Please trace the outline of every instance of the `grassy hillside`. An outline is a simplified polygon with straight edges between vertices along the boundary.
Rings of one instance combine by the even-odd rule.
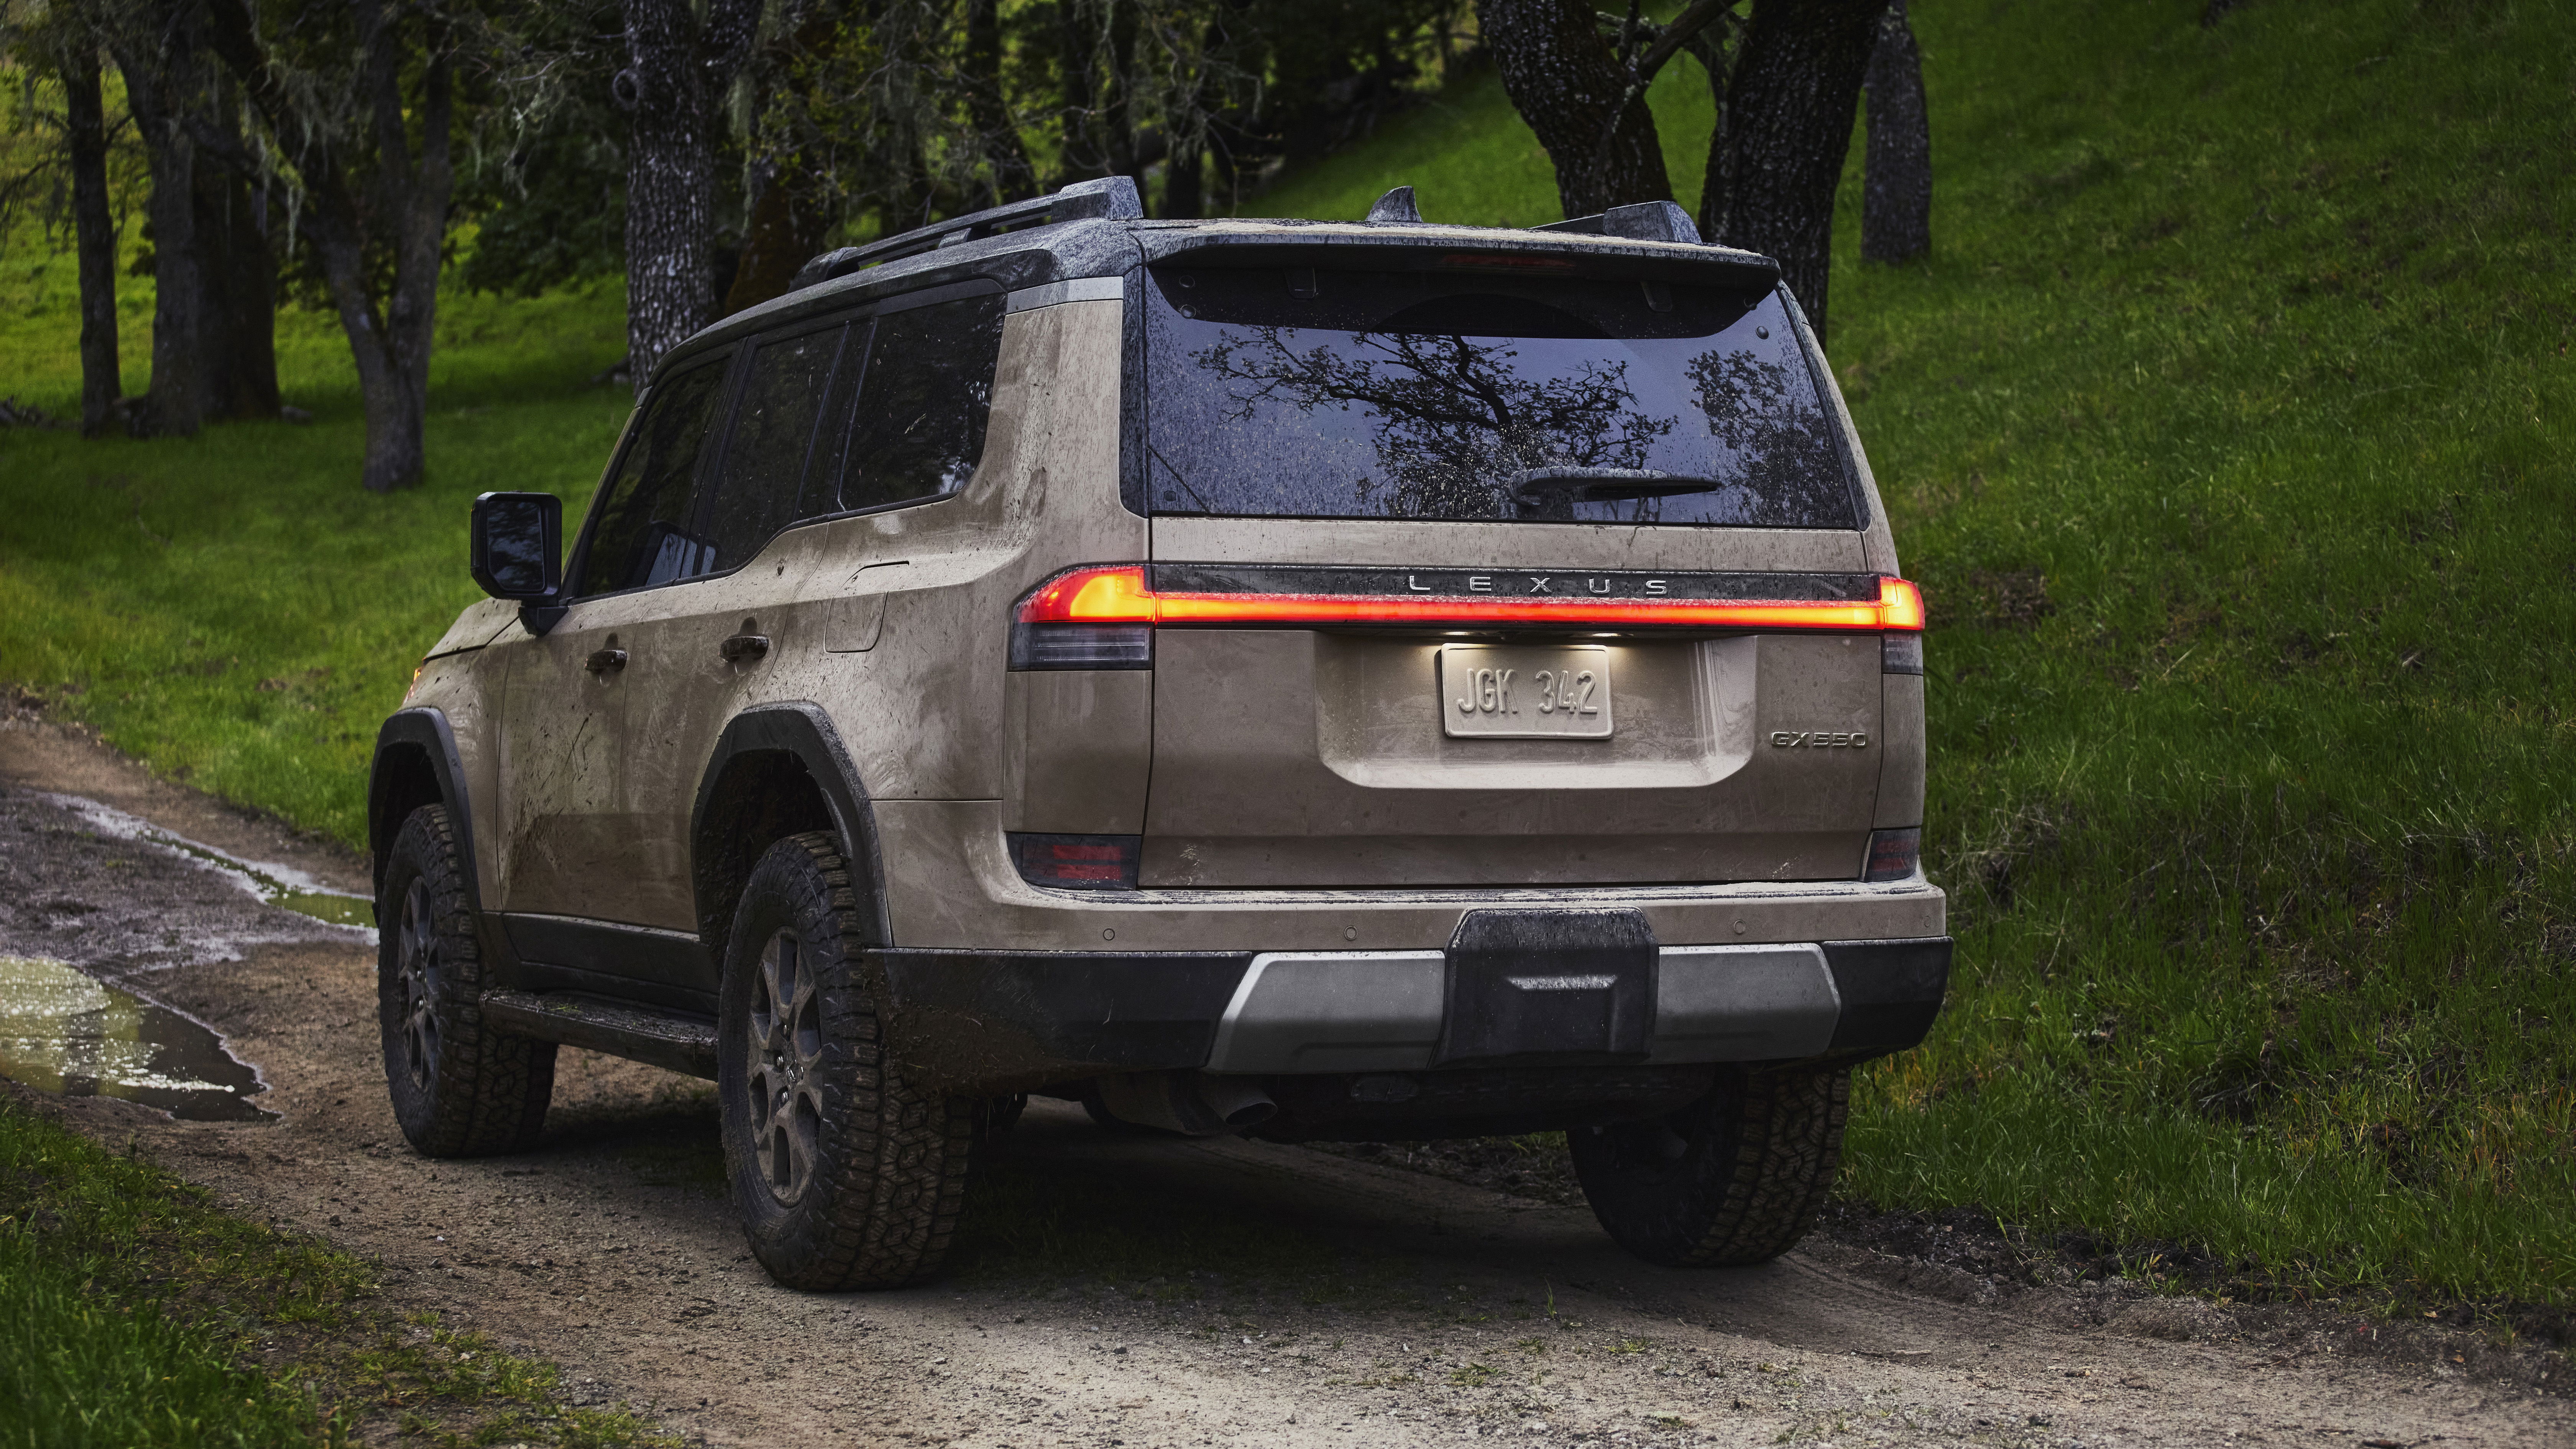
[[[1839,231],[1829,352],[1862,424],[1908,566],[1933,598],[1931,869],[1954,893],[1961,975],[1932,1047],[1872,1071],[1851,1140],[1849,1190],[1884,1203],[1984,1205],[2012,1219],[2212,1254],[2220,1271],[2326,1287],[2355,1281],[2566,1304],[2576,1291],[2576,687],[2563,601],[2576,575],[2576,368],[2576,190],[2568,170],[2576,18],[2553,6],[2494,4],[2253,5],[2204,32],[2197,3],[1985,3],[1918,7],[1935,128],[1937,256],[1903,269],[1862,268],[1851,214]],[[1267,197],[1275,214],[1354,215],[1387,183],[1413,182],[1434,219],[1535,222],[1557,215],[1547,163],[1490,84]],[[1671,152],[1707,133],[1697,75],[1658,90]]]
[[[2576,814],[2564,597],[2576,576],[2576,480],[2571,443],[2576,15],[2506,0],[2258,1],[2204,32],[2197,0],[1953,0],[1919,9],[1936,136],[1936,256],[1900,270],[1860,267],[1846,216],[1834,285],[1831,357],[1860,418],[1907,562],[1933,598],[1931,869],[1953,892],[1962,951],[1952,1004],[1928,1049],[1869,1071],[1850,1143],[1848,1190],[1886,1204],[1981,1204],[2017,1223],[2082,1229],[2249,1283],[2576,1304]],[[57,689],[119,742],[218,790],[354,835],[363,745],[425,641],[470,591],[459,566],[464,498],[487,486],[588,488],[624,399],[580,380],[618,351],[614,295],[449,305],[427,489],[386,501],[355,490],[357,406],[335,343],[290,346],[289,392],[318,422],[217,428],[203,443],[85,444],[59,434],[0,433],[0,677]],[[1268,211],[1350,217],[1389,184],[1413,182],[1433,220],[1535,222],[1557,214],[1546,160],[1487,77],[1270,193]],[[71,397],[68,276],[13,250],[0,270],[0,391],[59,408]],[[1704,79],[1685,61],[1654,92],[1674,177],[1693,201],[1708,118]]]

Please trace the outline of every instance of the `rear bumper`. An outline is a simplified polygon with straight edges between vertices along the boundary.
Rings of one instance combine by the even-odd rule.
[[[898,1051],[916,1077],[959,1092],[1016,1092],[1115,1072],[1188,1071],[1267,1076],[1437,1072],[1453,999],[1452,969],[1445,951],[1167,952],[987,952],[931,949],[874,952],[886,984]],[[1913,1047],[1925,1037],[1943,1002],[1953,945],[1950,937],[1654,948],[1649,994],[1653,1007],[1641,1052],[1551,1054],[1528,1065],[1660,1067],[1720,1063],[1856,1060]],[[1543,972],[1557,964],[1536,958],[1525,969]]]

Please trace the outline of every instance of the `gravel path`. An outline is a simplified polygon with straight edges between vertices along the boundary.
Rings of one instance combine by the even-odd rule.
[[[703,1083],[567,1049],[546,1140],[519,1157],[431,1164],[404,1147],[386,1105],[374,1019],[372,950],[357,933],[268,907],[192,856],[107,828],[90,801],[219,851],[343,888],[365,888],[349,856],[150,779],[70,729],[20,717],[0,721],[0,953],[71,960],[209,1022],[264,1073],[269,1123],[189,1123],[107,1098],[71,1102],[77,1124],[142,1148],[235,1208],[382,1259],[392,1296],[564,1365],[586,1400],[629,1403],[708,1444],[1287,1446],[1457,1443],[2145,1445],[2236,1444],[2565,1446],[2576,1442],[2576,1403],[2534,1388],[2558,1363],[2415,1329],[2393,1355],[2366,1324],[2320,1312],[2240,1312],[2097,1286],[2006,1290],[1954,1268],[1824,1241],[1755,1271],[1676,1273],[1621,1255],[1581,1210],[1359,1158],[1249,1141],[1108,1137],[1061,1103],[1037,1102],[992,1162],[953,1274],[921,1290],[817,1296],[777,1290],[748,1258],[721,1192],[711,1097]]]

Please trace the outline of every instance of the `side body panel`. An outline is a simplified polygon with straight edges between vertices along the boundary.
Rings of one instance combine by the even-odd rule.
[[[697,926],[688,868],[689,817],[718,733],[731,718],[776,702],[813,701],[825,711],[849,753],[859,786],[871,801],[1004,799],[1013,750],[1005,746],[1013,713],[1006,678],[1010,609],[1022,592],[1070,561],[1141,557],[1146,523],[1120,506],[1117,489],[1120,302],[1083,300],[1009,314],[1004,326],[985,451],[975,475],[959,493],[933,502],[789,529],[737,572],[658,591],[654,688],[635,695],[626,730],[627,807],[656,850],[640,871],[632,920],[677,930]],[[767,638],[766,654],[727,661],[720,646],[736,633]],[[898,891],[888,907],[894,939],[904,939],[908,903]],[[1142,772],[1133,772],[1128,814],[1142,812]],[[1095,775],[1079,787],[1096,799],[1114,784]],[[600,896],[621,890],[618,881],[594,881]]]

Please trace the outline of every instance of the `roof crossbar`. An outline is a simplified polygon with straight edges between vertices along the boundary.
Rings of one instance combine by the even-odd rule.
[[[790,281],[791,292],[856,272],[862,268],[965,243],[1030,223],[1051,224],[1087,219],[1136,220],[1144,215],[1133,179],[1119,175],[1073,183],[1057,192],[944,220],[861,246],[840,248],[811,258]]]

